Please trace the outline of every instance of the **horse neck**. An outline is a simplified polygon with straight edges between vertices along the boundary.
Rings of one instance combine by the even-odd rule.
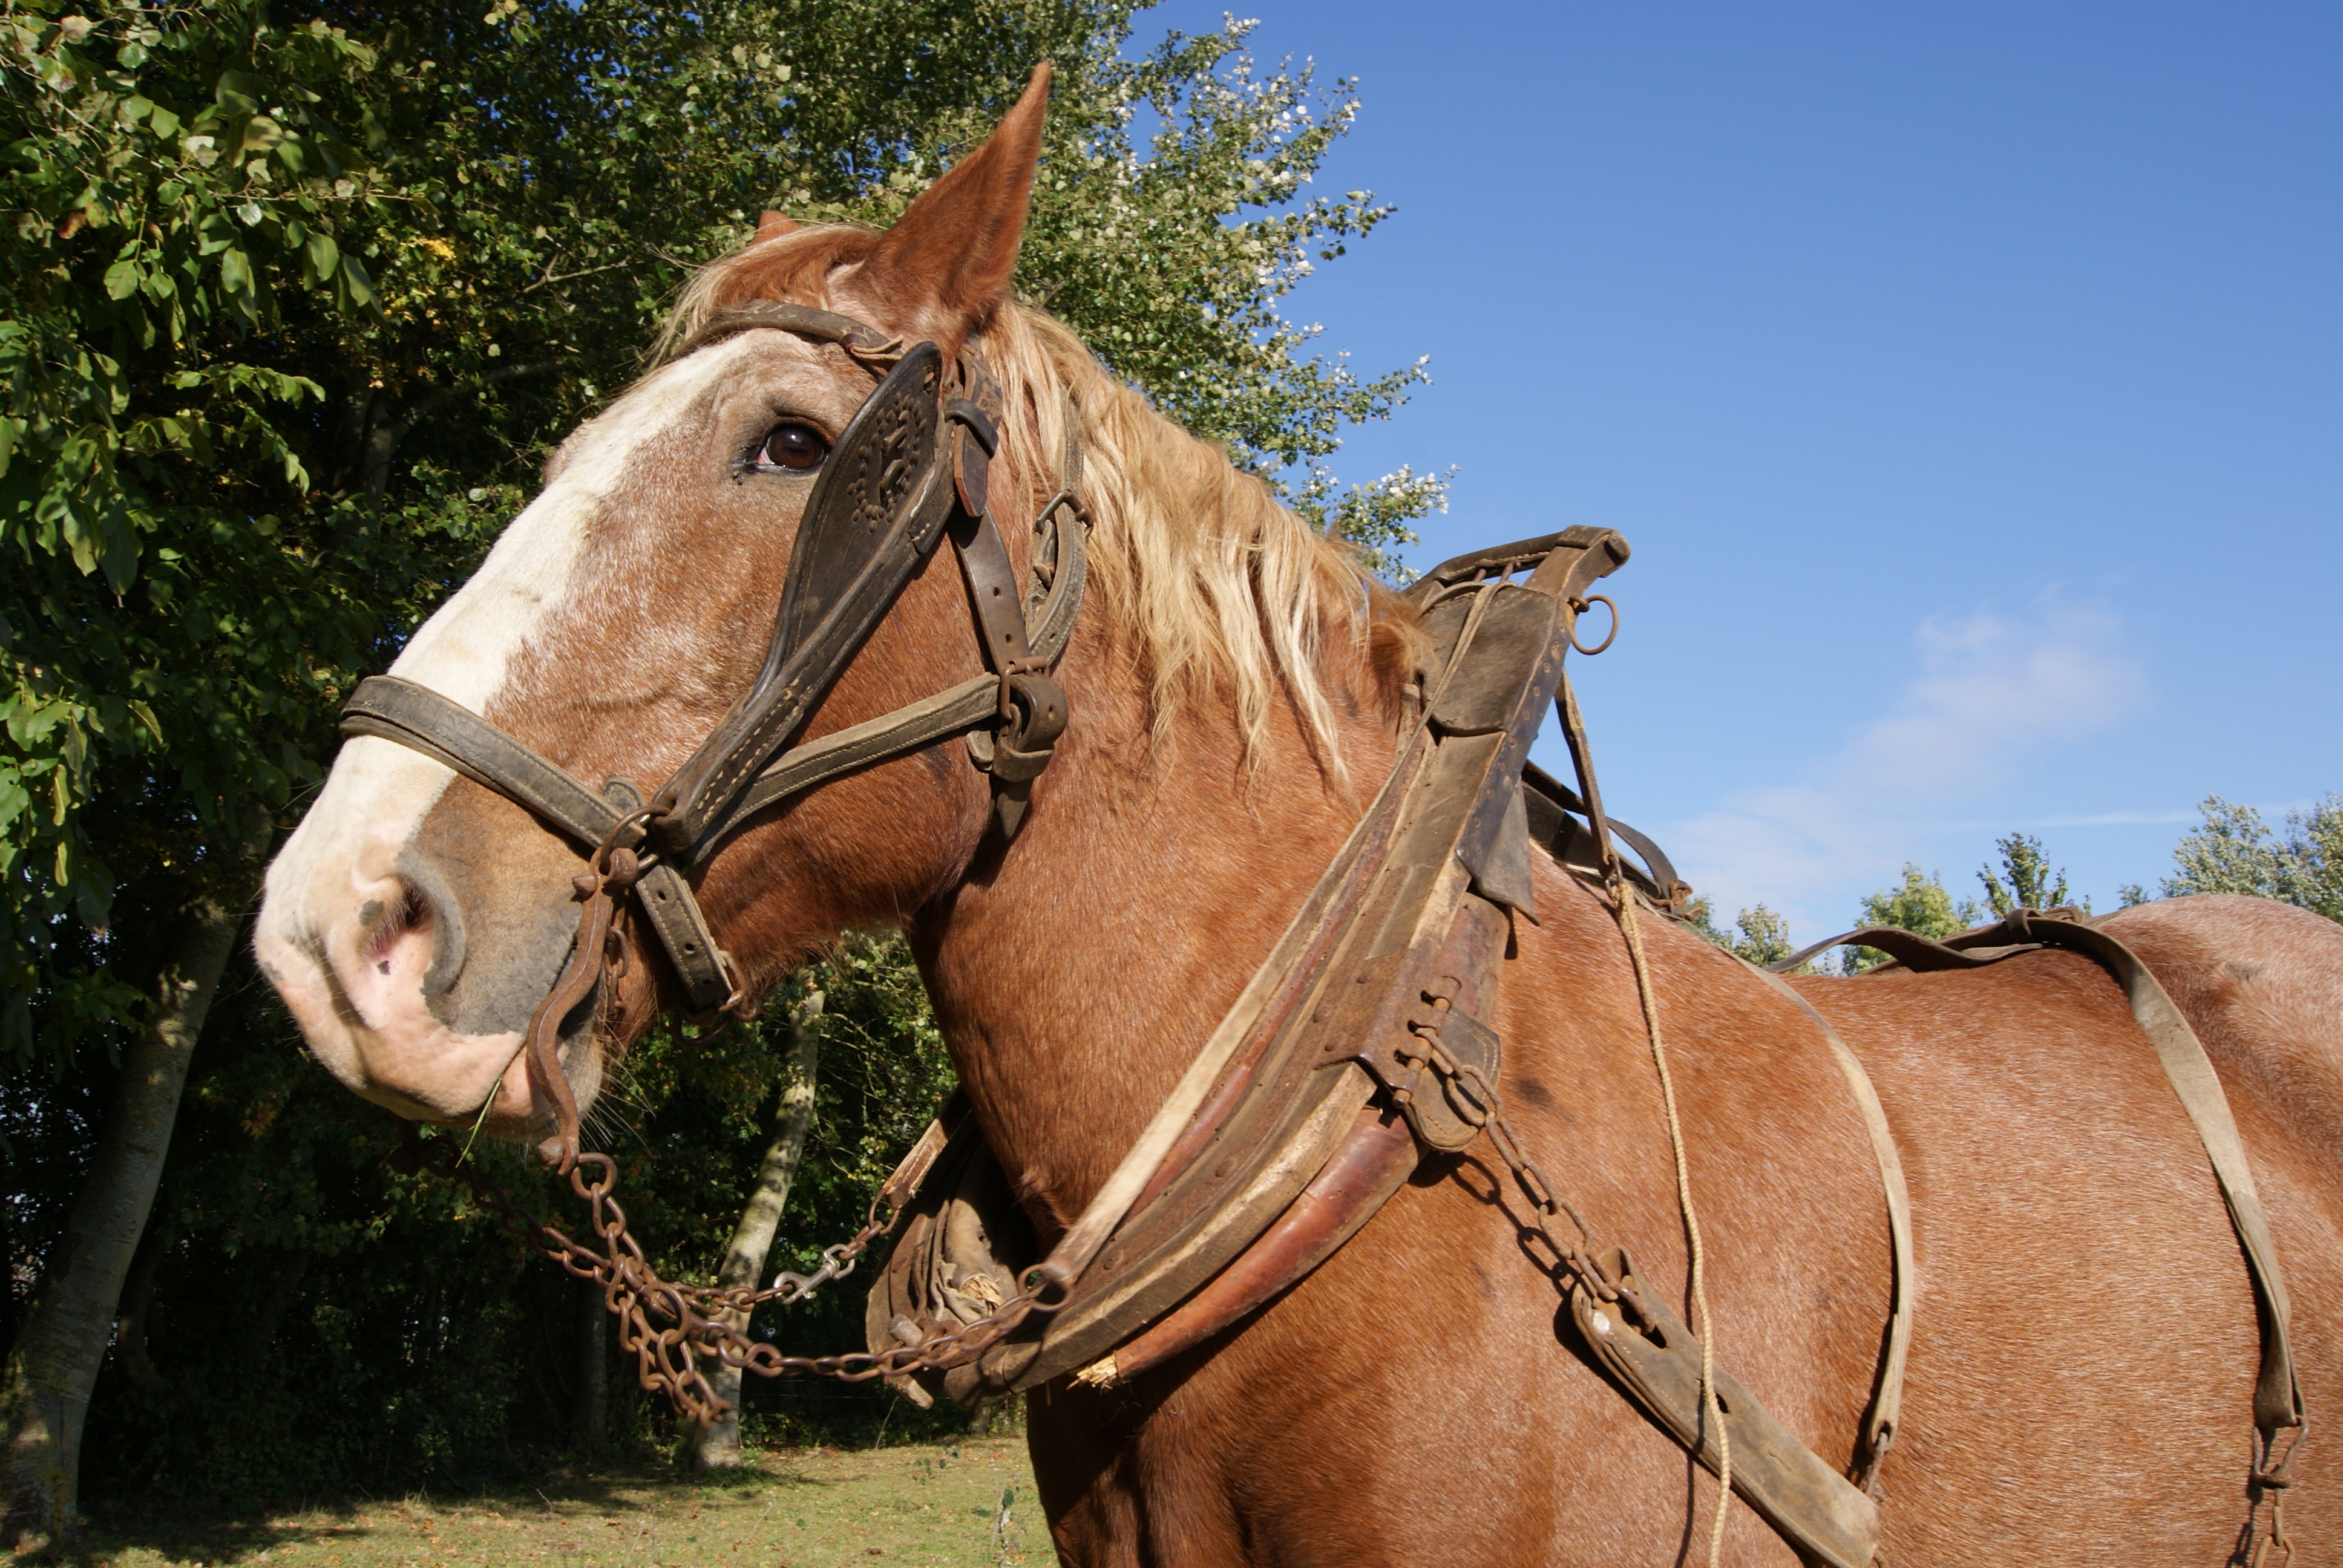
[[[1067,1225],[1110,1174],[1267,954],[1389,771],[1393,742],[1388,725],[1363,716],[1337,720],[1349,787],[1338,787],[1313,757],[1290,711],[1272,720],[1271,742],[1250,759],[1239,749],[1234,717],[1204,703],[1182,717],[1170,744],[1146,744],[1143,699],[1136,675],[1103,678],[1069,676],[1072,719],[1023,831],[988,876],[972,877],[914,923],[914,941],[960,1082],[1020,1197],[1046,1234]],[[1323,674],[1337,713],[1373,715],[1383,704],[1353,698],[1373,677],[1339,654]]]

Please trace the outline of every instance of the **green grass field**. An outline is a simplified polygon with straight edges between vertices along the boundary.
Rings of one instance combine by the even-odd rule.
[[[997,1564],[1053,1562],[1021,1437],[982,1437],[927,1445],[751,1452],[739,1471],[697,1476],[662,1467],[585,1470],[516,1494],[412,1497],[241,1517],[112,1511],[95,1517],[84,1546],[64,1560],[85,1568],[168,1568],[256,1563],[317,1568],[425,1568],[486,1563],[608,1564],[615,1568],[820,1568],[841,1563]]]

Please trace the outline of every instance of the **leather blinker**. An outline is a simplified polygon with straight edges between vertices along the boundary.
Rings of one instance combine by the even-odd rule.
[[[921,344],[904,356],[842,432],[808,500],[763,668],[756,682],[659,793],[665,813],[652,823],[652,841],[670,857],[695,859],[703,836],[813,710],[885,615],[930,550],[950,508],[951,489],[940,483],[941,356],[931,344]]]

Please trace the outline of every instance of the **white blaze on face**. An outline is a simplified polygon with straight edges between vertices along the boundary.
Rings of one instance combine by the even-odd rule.
[[[395,862],[456,774],[442,764],[389,740],[360,736],[344,744],[320,795],[269,868],[255,946],[264,971],[283,995],[319,1060],[347,1086],[409,1114],[451,1117],[476,1111],[514,1057],[518,1035],[458,1036],[430,1012],[421,984],[431,960],[429,938],[399,914],[410,900]],[[701,405],[711,386],[730,370],[754,335],[745,335],[668,367],[569,437],[562,464],[543,492],[505,531],[476,575],[416,632],[390,671],[482,714],[503,687],[515,656],[544,630],[579,587],[573,581],[591,528],[641,454]],[[527,1096],[516,1067],[499,1097],[498,1114],[526,1112]]]

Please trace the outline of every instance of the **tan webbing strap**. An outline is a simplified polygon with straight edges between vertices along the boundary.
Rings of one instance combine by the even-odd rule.
[[[1893,1269],[1888,1335],[1877,1371],[1874,1396],[1864,1419],[1852,1477],[1858,1487],[1873,1492],[1881,1464],[1896,1435],[1913,1322],[1916,1272],[1913,1244],[1910,1197],[1897,1147],[1873,1083],[1860,1061],[1823,1016],[1782,978],[1752,964],[1750,968],[1808,1018],[1827,1043],[1858,1105],[1880,1172],[1889,1222]]]
[[[2268,1227],[2225,1091],[2208,1056],[2183,1014],[2143,960],[2114,937],[2081,922],[2017,913],[2013,918],[2022,936],[2093,957],[2111,972],[2125,990],[2135,1017],[2146,1032],[2209,1157],[2256,1286],[2263,1318],[2263,1356],[2254,1402],[2256,1424],[2268,1432],[2302,1424],[2303,1408],[2290,1350],[2290,1305]]]
[[[2276,1250],[2225,1092],[2201,1041],[2147,965],[2118,940],[2094,926],[2063,914],[2017,910],[1997,925],[1965,934],[1947,945],[1893,928],[1869,928],[1843,933],[1771,967],[1777,970],[1794,968],[1823,950],[1839,945],[1862,945],[1887,952],[1909,970],[1975,969],[2049,946],[2068,949],[2093,959],[2115,977],[2201,1141],[2244,1252],[2257,1297],[2264,1345],[2254,1400],[2255,1421],[2268,1449],[2277,1432],[2303,1424],[2303,1407],[2290,1349],[2290,1306]]]

